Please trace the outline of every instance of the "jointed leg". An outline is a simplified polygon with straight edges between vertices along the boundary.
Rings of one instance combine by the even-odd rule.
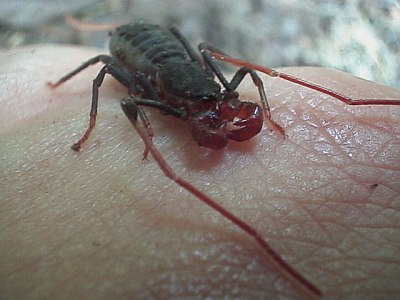
[[[185,49],[192,61],[196,61],[197,62],[201,65],[203,65],[203,63],[201,59],[197,53],[192,47],[188,41],[175,26],[172,26],[169,30],[180,42]]]
[[[99,55],[90,59],[77,68],[67,74],[54,83],[47,83],[52,89],[57,87],[88,67],[99,62],[103,62],[105,65],[100,71],[96,77],[93,81],[92,90],[92,98],[90,114],[89,126],[81,138],[74,144],[71,147],[73,150],[78,151],[83,143],[87,140],[91,132],[95,125],[96,121],[98,102],[98,90],[102,83],[104,79],[106,73],[111,75],[122,84],[128,87],[131,85],[131,80],[126,72],[122,69],[117,67],[114,63],[115,62],[113,58],[107,55]]]
[[[131,77],[131,85],[129,89],[129,94],[131,98],[135,100],[136,105],[141,105],[150,106],[158,109],[162,112],[166,114],[171,114],[176,117],[183,118],[182,112],[181,111],[163,103],[162,102],[157,92],[145,74],[141,72],[135,72]],[[153,131],[146,115],[144,111],[138,106],[138,112],[140,109],[144,125],[150,139],[154,136]],[[138,85],[142,88],[140,93],[135,92],[135,86]],[[147,155],[147,149],[145,149],[144,156],[145,158]],[[143,98],[143,94],[146,98],[148,99]],[[138,94],[141,97],[137,97]]]
[[[206,43],[202,42],[204,43],[200,43],[198,47],[201,54],[207,67],[215,74],[224,87],[226,91],[232,92],[235,90],[231,88],[231,87],[229,83],[219,68],[213,60],[209,53],[210,46]]]
[[[192,61],[196,61],[201,67],[205,69],[205,70],[210,76],[214,77],[214,74],[210,68],[208,64],[206,64],[202,58],[197,53],[190,44],[186,38],[181,33],[177,28],[173,26],[173,27],[170,28],[170,32],[175,35],[176,38],[178,39],[185,49]]]
[[[250,75],[254,84],[257,86],[259,93],[263,109],[264,115],[265,120],[275,129],[284,136],[285,135],[285,131],[282,126],[276,123],[272,118],[269,105],[267,99],[263,83],[261,79],[255,71],[246,67],[241,67],[235,74],[230,83],[231,89],[236,90],[239,85],[247,74],[251,74]]]
[[[343,102],[348,105],[400,105],[400,99],[355,99],[351,97],[344,95],[329,88],[323,86],[303,79],[298,77],[263,66],[247,62],[246,61],[234,58],[227,55],[215,48],[210,47],[206,47],[204,51],[209,52],[207,55],[215,59],[222,61],[241,67],[246,67],[256,71],[261,72],[269,76],[274,77],[278,77],[291,82],[311,89],[317,91],[335,98]]]
[[[167,114],[170,114],[178,118],[185,119],[187,118],[187,112],[183,110],[180,110],[156,100],[140,98],[134,96],[130,96],[121,100],[121,107],[129,107],[129,118],[136,121],[138,114],[147,133],[147,137],[151,142],[153,135],[153,133],[151,129],[150,124],[146,115],[141,106],[147,106],[155,108]],[[143,153],[143,159],[147,158],[148,153],[150,150],[147,144],[145,142],[145,149]]]
[[[245,67],[240,68],[235,74],[230,83],[227,80],[213,60],[209,52],[212,51],[218,51],[217,49],[205,43],[201,43],[199,46],[199,50],[200,50],[205,61],[216,75],[223,85],[228,92],[234,92],[247,74],[250,74],[252,78],[254,84],[257,86],[261,100],[264,113],[265,120],[269,123],[271,127],[275,129],[281,134],[285,136],[284,129],[271,118],[270,108],[267,99],[265,92],[264,86],[262,81],[255,71],[249,68]]]
[[[94,127],[96,122],[98,102],[98,92],[106,74],[112,75],[115,79],[128,88],[130,94],[143,93],[154,100],[148,100],[142,103],[138,100],[138,105],[146,105],[155,107],[166,113],[171,114],[175,116],[182,117],[181,113],[165,106],[162,106],[158,94],[152,86],[147,78],[143,73],[137,72],[135,74],[131,75],[117,65],[112,57],[105,55],[99,55],[89,60],[74,70],[64,76],[54,83],[47,83],[50,87],[55,88],[57,87],[91,65],[101,62],[105,63],[105,65],[100,71],[93,81],[92,88],[92,98],[89,125],[85,132],[77,142],[73,144],[71,148],[76,151],[80,150],[81,146],[89,137]],[[150,139],[152,138],[153,134],[150,124],[143,110],[142,112],[145,128]],[[137,86],[140,86],[140,91],[138,91]],[[150,105],[149,101],[153,101]]]
[[[127,77],[125,72],[121,69],[112,64],[108,64],[103,67],[93,81],[92,88],[92,97],[91,108],[89,116],[90,116],[89,125],[87,129],[80,139],[70,147],[74,150],[79,151],[82,144],[89,138],[90,134],[94,127],[96,122],[98,103],[98,94],[99,88],[103,82],[104,78],[107,73],[111,75],[123,84],[125,85],[129,85],[129,78]],[[66,78],[64,81],[71,77],[76,74],[75,70],[62,78]],[[63,81],[59,80],[61,84]],[[79,69],[82,70],[83,68]]]
[[[54,83],[49,82],[47,83],[50,87],[54,88],[58,86],[71,78],[77,74],[91,65],[93,65],[99,62],[103,62],[105,64],[110,64],[114,62],[114,60],[111,56],[105,55],[99,55],[90,59],[77,68],[67,74]]]
[[[146,133],[146,131],[137,124],[137,119],[138,113],[143,122],[143,117],[140,110],[137,110],[137,105],[130,98],[126,98],[121,101],[121,106],[124,112],[142,139],[146,146],[146,148],[151,154],[165,175],[181,187],[189,192],[221,215],[226,219],[230,221],[238,227],[254,240],[257,245],[262,249],[263,253],[268,256],[292,278],[312,295],[319,298],[323,295],[320,290],[286,262],[283,259],[256,230],[244,221],[229,211],[202,192],[176,174],[164,159],[161,154],[156,148]]]
[[[140,106],[146,106],[155,108],[167,114],[173,115],[175,117],[182,119],[186,119],[187,117],[187,112],[183,110],[178,109],[169,105],[155,100],[135,97],[136,96],[130,96],[128,97],[127,97],[122,100],[125,103],[127,103],[132,107],[131,110],[133,113],[136,109],[136,113],[132,114],[136,116],[139,112]]]

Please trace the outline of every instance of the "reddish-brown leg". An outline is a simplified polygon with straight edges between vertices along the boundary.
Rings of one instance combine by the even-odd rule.
[[[152,155],[164,174],[180,186],[195,196],[204,203],[233,223],[255,240],[255,241],[262,249],[264,253],[271,257],[276,263],[279,266],[297,282],[314,296],[321,297],[322,293],[317,287],[287,263],[282,258],[269,244],[256,230],[244,221],[227,210],[205,194],[200,191],[188,182],[178,176],[167,163],[164,159],[161,154],[156,148],[149,137],[145,129],[141,127],[137,124],[137,114],[141,118],[142,122],[146,122],[145,119],[140,110],[138,111],[135,102],[134,104],[130,98],[126,98],[121,101],[121,106],[124,112],[142,139],[148,152]]]
[[[127,87],[130,94],[135,94],[135,83],[136,81],[143,86],[143,88],[157,99],[158,95],[154,91],[152,86],[147,82],[147,78],[142,74],[136,73],[134,77],[127,73],[116,65],[113,58],[107,55],[99,55],[90,59],[55,82],[47,82],[47,85],[53,89],[59,86],[70,79],[83,70],[99,62],[103,62],[105,64],[93,81],[92,88],[92,99],[89,117],[89,125],[85,132],[78,141],[71,146],[72,150],[79,151],[82,145],[89,137],[96,123],[98,103],[99,89],[102,84],[106,74],[109,74],[122,84]],[[142,110],[143,121],[148,135],[150,139],[153,137],[153,132],[149,121]],[[147,156],[148,150],[144,149],[143,158],[144,160]],[[139,106],[138,110],[142,109]]]
[[[333,97],[349,105],[400,105],[400,99],[355,99],[341,94],[335,91],[325,87],[302,79],[273,69],[255,64],[242,60],[231,57],[217,51],[209,50],[212,57],[217,60],[224,61],[237,66],[243,67],[243,66],[266,74],[272,77],[278,77],[283,79],[320,92]]]
[[[79,31],[84,31],[89,32],[87,31],[93,32],[97,32],[101,31],[112,30],[121,25],[116,23],[98,24],[86,22],[83,22],[72,16],[66,16],[65,18],[65,22],[70,26],[75,29]]]
[[[92,90],[92,101],[91,105],[89,125],[87,129],[80,139],[70,147],[74,150],[79,151],[82,144],[89,138],[90,134],[94,127],[96,123],[97,112],[98,102],[98,91],[103,81],[106,74],[108,73],[112,75],[116,78],[120,80],[120,82],[126,85],[129,85],[129,81],[125,78],[126,76],[119,71],[112,63],[114,62],[113,58],[107,55],[99,55],[90,59],[77,68],[67,74],[58,80],[54,83],[48,81],[47,85],[52,88],[56,88],[86,68],[99,62],[103,62],[105,64],[96,77],[93,81]]]

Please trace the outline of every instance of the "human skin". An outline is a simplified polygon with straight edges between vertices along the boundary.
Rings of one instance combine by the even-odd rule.
[[[0,52],[0,102],[1,165],[0,172],[0,299],[109,299],[182,298],[309,299],[310,295],[268,257],[251,238],[164,176],[152,157],[142,161],[143,143],[120,108],[119,100],[126,96],[126,90],[111,78],[107,78],[100,90],[99,112],[95,129],[78,154],[70,149],[87,127],[91,95],[91,81],[101,65],[89,68],[55,90],[48,88],[46,81],[54,81],[98,52],[94,49],[40,45]],[[252,140],[242,143],[231,142],[225,149],[218,151],[197,146],[184,122],[150,109],[146,109],[155,133],[154,144],[177,173],[256,229],[286,261],[322,290],[325,299],[394,299],[400,292],[400,106],[349,106],[322,94],[281,80],[263,77],[274,120],[284,127],[288,136],[284,139],[266,127]],[[359,97],[400,99],[400,92],[338,72],[319,68],[286,68],[285,72],[312,80],[351,96]],[[258,100],[257,90],[248,79],[240,89],[242,99]]]

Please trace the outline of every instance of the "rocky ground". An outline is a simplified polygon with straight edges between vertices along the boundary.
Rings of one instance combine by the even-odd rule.
[[[220,0],[216,1],[150,0],[91,0],[71,1],[67,4],[63,1],[27,0],[18,0],[10,1],[0,0],[0,44],[3,49],[28,44],[53,42],[60,43],[85,45],[103,48],[107,48],[107,33],[79,32],[65,24],[63,16],[72,15],[82,20],[99,23],[115,22],[122,23],[138,20],[167,25],[176,24],[194,45],[205,40],[235,56],[268,66],[316,65],[341,69],[361,77],[395,87],[400,87],[400,8],[398,0],[344,0],[340,1],[298,0],[275,1],[271,0],[252,0],[240,1]]]

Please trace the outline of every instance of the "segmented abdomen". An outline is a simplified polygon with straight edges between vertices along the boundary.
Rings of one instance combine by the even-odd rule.
[[[112,56],[116,59],[126,68],[131,71],[141,71],[147,74],[154,74],[158,69],[158,67],[164,64],[168,61],[175,58],[182,59],[187,59],[187,53],[183,46],[171,32],[157,25],[141,23],[131,23],[118,27],[111,35],[110,43],[109,45]]]

